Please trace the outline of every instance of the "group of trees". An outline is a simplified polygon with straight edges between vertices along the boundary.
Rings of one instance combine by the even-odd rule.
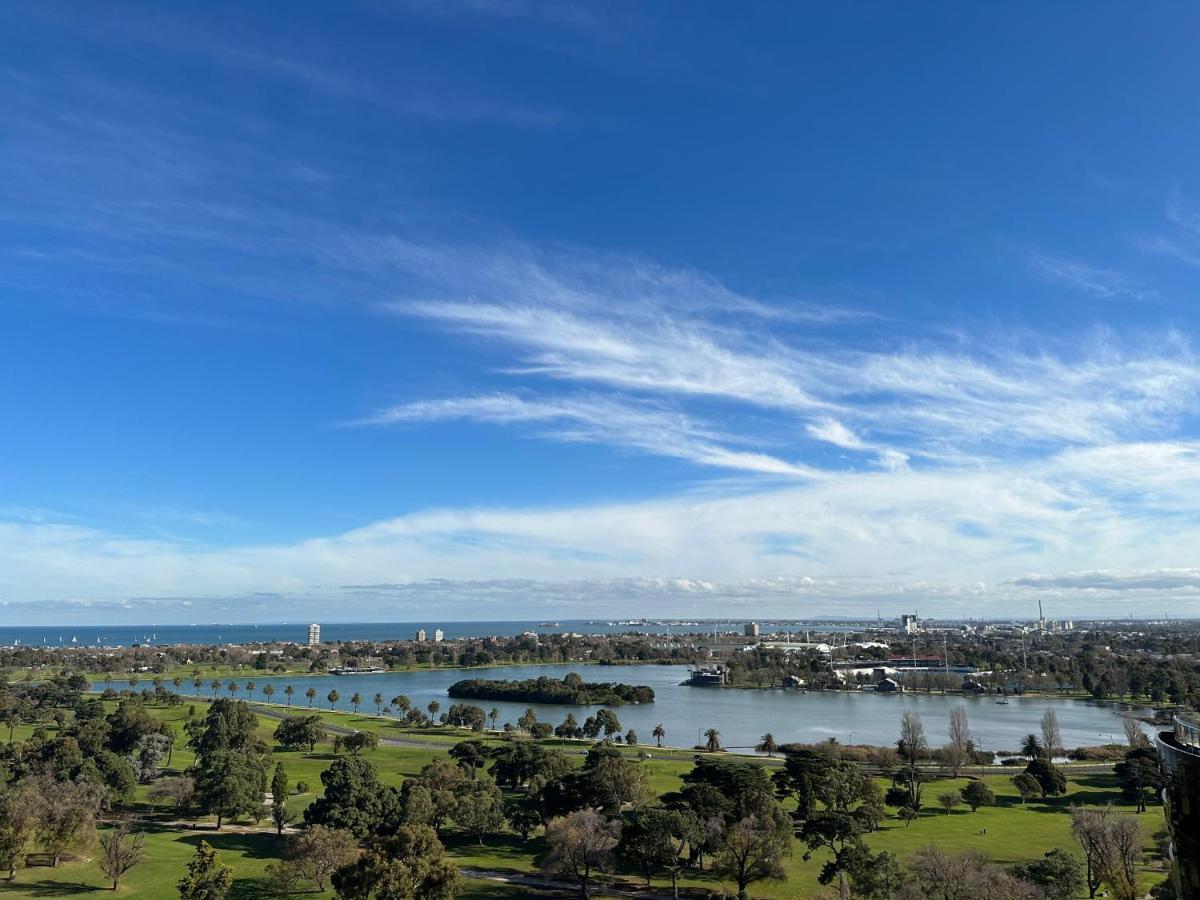
[[[631,685],[615,682],[593,683],[586,682],[576,673],[570,673],[560,680],[549,678],[544,676],[532,679],[514,680],[467,679],[456,682],[449,687],[448,695],[453,698],[573,705],[600,705],[617,706],[627,703],[648,703],[654,700],[654,689],[643,685]]]

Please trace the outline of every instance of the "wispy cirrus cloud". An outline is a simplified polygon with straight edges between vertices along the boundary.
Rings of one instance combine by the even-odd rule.
[[[1071,288],[1104,300],[1120,300],[1145,301],[1155,298],[1155,292],[1134,277],[1115,269],[1096,266],[1082,261],[1039,253],[1032,253],[1027,260],[1027,265],[1032,274],[1042,281]]]
[[[562,397],[545,400],[528,400],[508,393],[482,396],[419,401],[390,407],[354,424],[379,425],[402,423],[462,420],[508,425],[531,424],[540,426],[539,436],[566,442],[601,443],[666,457],[680,458],[699,465],[731,469],[763,475],[803,478],[817,477],[819,473],[811,467],[789,462],[769,454],[744,451],[728,445],[738,440],[732,435],[719,433],[684,414],[641,404],[624,403],[600,397]]]

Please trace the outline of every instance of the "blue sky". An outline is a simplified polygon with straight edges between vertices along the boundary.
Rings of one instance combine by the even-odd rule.
[[[375,619],[644,615],[810,616],[919,610],[957,616],[1031,613],[1040,597],[1056,616],[1200,614],[1200,381],[1194,297],[1200,265],[1200,121],[1194,114],[1196,10],[1181,4],[1015,4],[1000,10],[965,4],[584,4],[486,0],[325,4],[7,4],[0,12],[0,389],[6,425],[0,447],[0,601],[12,621]]]

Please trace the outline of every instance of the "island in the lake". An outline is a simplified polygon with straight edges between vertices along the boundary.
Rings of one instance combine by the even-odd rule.
[[[595,705],[618,706],[628,703],[650,703],[654,701],[654,690],[648,686],[606,682],[600,683],[585,683],[578,674],[572,672],[560,680],[544,677],[534,679],[514,680],[467,679],[456,682],[448,688],[450,698],[574,705]]]

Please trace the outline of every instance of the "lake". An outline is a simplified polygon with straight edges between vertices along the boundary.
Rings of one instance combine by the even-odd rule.
[[[974,740],[982,750],[1016,750],[1024,734],[1040,734],[1040,718],[1048,707],[1056,710],[1066,748],[1124,741],[1120,712],[1149,713],[1145,710],[1091,701],[1012,697],[1007,705],[997,705],[993,698],[932,694],[880,694],[872,692],[815,692],[691,687],[680,684],[688,674],[687,666],[646,664],[613,666],[555,664],[466,670],[450,668],[367,675],[263,676],[248,674],[233,679],[242,686],[250,679],[256,684],[255,699],[262,699],[261,688],[269,682],[276,686],[275,702],[284,702],[283,686],[294,685],[293,706],[306,707],[304,693],[310,686],[318,691],[315,704],[327,710],[326,694],[335,689],[341,696],[336,708],[350,710],[349,697],[357,691],[365,699],[360,711],[374,712],[373,695],[380,692],[386,701],[402,693],[423,710],[432,699],[440,702],[443,711],[453,702],[445,695],[450,684],[464,678],[524,679],[545,676],[558,679],[575,670],[587,681],[614,681],[651,686],[657,695],[654,704],[614,707],[624,729],[634,728],[642,743],[651,743],[654,725],[661,722],[667,730],[666,744],[692,747],[706,728],[718,728],[724,747],[749,748],[770,731],[778,742],[813,742],[833,737],[844,743],[892,745],[898,736],[901,712],[908,708],[920,714],[931,747],[945,744],[949,710],[958,705],[966,707]],[[499,723],[514,722],[532,704],[539,719],[556,725],[571,711],[580,722],[597,707],[473,701],[461,701],[500,711]],[[211,696],[209,676],[201,693]],[[144,676],[136,687],[148,686]],[[235,696],[245,699],[244,687]],[[223,686],[221,696],[230,696]]]

